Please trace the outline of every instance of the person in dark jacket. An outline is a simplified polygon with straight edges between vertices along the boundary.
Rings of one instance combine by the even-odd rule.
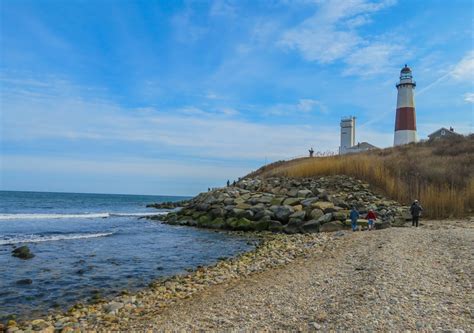
[[[352,231],[356,231],[357,229],[357,221],[360,216],[359,212],[357,210],[354,206],[350,212],[350,217],[352,229]]]
[[[412,216],[412,226],[414,226],[418,227],[419,222],[419,218],[423,209],[421,205],[419,204],[418,200],[414,200],[414,201],[410,208],[410,212]]]

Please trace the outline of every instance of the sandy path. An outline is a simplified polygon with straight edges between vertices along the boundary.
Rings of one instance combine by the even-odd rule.
[[[407,228],[394,228],[372,232],[345,233],[341,236],[336,236],[324,251],[298,260],[284,267],[267,271],[239,281],[212,287],[187,300],[182,300],[150,320],[121,323],[121,329],[134,331],[147,329],[162,330],[222,330],[227,329],[260,330],[264,329],[319,330],[337,329],[374,330],[474,330],[474,300],[472,295],[474,235],[473,222],[456,223],[450,222],[438,227],[440,222],[432,221],[417,229]]]

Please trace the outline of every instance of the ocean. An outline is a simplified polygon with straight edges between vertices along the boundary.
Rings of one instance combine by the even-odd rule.
[[[60,193],[0,191],[0,320],[16,314],[17,318],[28,318],[66,309],[78,302],[89,302],[97,295],[108,298],[118,295],[122,290],[135,291],[144,287],[157,278],[183,273],[200,265],[213,264],[223,257],[228,257],[252,249],[255,243],[251,238],[228,233],[187,227],[171,226],[145,218],[151,215],[166,214],[167,211],[144,207],[149,203],[181,200],[186,198],[164,196]],[[26,244],[35,255],[32,259],[24,260],[11,256],[13,248]]]

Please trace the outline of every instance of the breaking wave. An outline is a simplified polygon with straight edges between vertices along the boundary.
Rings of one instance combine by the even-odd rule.
[[[98,218],[121,217],[139,217],[161,215],[165,215],[169,212],[159,212],[129,213],[110,213],[107,212],[103,213],[95,213],[73,214],[37,214],[39,213],[27,214],[23,213],[19,214],[0,214],[0,220],[28,219],[57,219],[80,218]]]
[[[8,245],[22,243],[33,243],[44,242],[65,240],[82,239],[104,237],[109,236],[115,234],[112,232],[103,232],[105,233],[100,233],[62,234],[47,234],[43,235],[39,234],[24,235],[9,237],[8,236],[3,239],[0,239],[0,245]]]

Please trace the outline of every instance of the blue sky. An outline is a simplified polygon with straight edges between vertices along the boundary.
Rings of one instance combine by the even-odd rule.
[[[406,62],[412,68],[417,85],[416,96],[418,134],[422,138],[442,126],[453,126],[457,132],[472,133],[474,93],[473,2],[468,0],[444,1],[438,0],[244,1],[27,1],[0,0],[1,22],[0,58],[1,112],[1,190],[20,190],[192,195],[241,176],[267,162],[304,155],[311,146],[317,151],[337,151],[339,143],[339,121],[342,116],[357,116],[356,140],[369,142],[382,148],[392,145],[396,102],[396,82],[401,68]]]

